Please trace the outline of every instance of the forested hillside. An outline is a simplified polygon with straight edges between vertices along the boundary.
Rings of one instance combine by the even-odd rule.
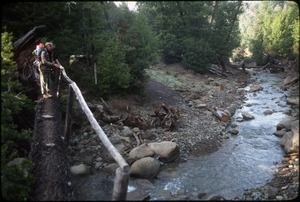
[[[30,170],[32,166],[29,159],[27,159],[30,148],[31,135],[33,129],[31,125],[21,122],[20,114],[24,114],[25,109],[29,120],[34,118],[34,104],[26,95],[26,86],[22,86],[18,80],[14,78],[16,66],[13,59],[14,51],[13,43],[35,27],[45,25],[40,42],[52,41],[58,50],[60,63],[65,67],[67,73],[89,97],[108,97],[112,95],[125,95],[143,92],[143,86],[145,79],[144,70],[162,60],[166,63],[180,63],[187,69],[204,74],[212,64],[222,65],[227,62],[255,61],[260,65],[264,65],[271,60],[287,58],[293,60],[299,58],[299,7],[294,1],[265,1],[259,2],[225,1],[137,1],[137,11],[132,11],[124,4],[117,6],[113,1],[106,1],[80,2],[73,1],[69,2],[14,2],[2,4],[1,89],[1,184],[2,196],[8,200],[26,200],[29,192],[28,184],[32,181]],[[12,165],[11,161],[18,158],[26,158],[21,167],[29,172],[25,172]],[[81,56],[71,64],[69,60],[71,55]]]

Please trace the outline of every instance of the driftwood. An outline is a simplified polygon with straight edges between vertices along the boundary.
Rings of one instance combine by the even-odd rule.
[[[137,142],[137,146],[138,146],[143,143],[144,143],[144,142],[141,136],[143,132],[138,131],[140,132],[136,133],[133,134]]]
[[[222,56],[221,56],[217,54],[214,55],[216,55],[221,66],[224,73],[226,70],[227,70],[225,62]]]
[[[141,130],[145,130],[149,128],[149,126],[148,121],[143,118],[144,117],[134,115],[132,114],[128,114],[128,116],[124,119],[121,121],[124,125],[132,127],[137,127]]]
[[[167,130],[171,131],[172,130],[176,127],[176,124],[179,118],[179,111],[173,108],[169,108],[164,104],[166,103],[162,103],[159,109],[154,111],[155,114],[150,116],[155,118],[150,123],[151,126],[161,126]],[[161,111],[162,110],[164,111]]]
[[[225,112],[221,109],[216,107],[215,107],[212,109],[211,109],[208,107],[203,107],[206,109],[212,112],[220,121],[225,122],[229,121],[230,120],[230,116]]]
[[[223,71],[218,70],[215,66],[213,66],[209,68],[208,71],[219,76],[224,77],[228,77],[228,75]]]

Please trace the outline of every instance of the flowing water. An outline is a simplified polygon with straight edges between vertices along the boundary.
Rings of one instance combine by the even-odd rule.
[[[151,180],[155,188],[147,190],[150,196],[150,200],[163,200],[167,199],[163,192],[170,192],[174,195],[178,195],[183,194],[187,196],[196,196],[200,193],[205,193],[208,195],[220,195],[228,199],[233,199],[236,197],[241,197],[245,189],[259,187],[271,180],[276,169],[276,164],[282,160],[284,152],[279,143],[280,139],[273,134],[276,130],[276,126],[285,116],[284,111],[288,109],[285,101],[288,91],[283,91],[279,87],[282,82],[281,76],[277,74],[271,74],[267,72],[259,72],[251,77],[253,78],[257,77],[259,84],[264,89],[254,93],[248,92],[246,96],[247,98],[243,107],[237,110],[233,118],[241,117],[241,112],[248,112],[256,118],[241,122],[236,122],[237,125],[238,135],[232,135],[229,139],[224,141],[222,146],[218,151],[206,156],[196,157],[192,157],[185,162],[167,169],[170,177]],[[109,179],[110,186],[103,192],[103,183],[98,177],[95,176],[87,178],[85,182],[80,181],[86,188],[85,194],[80,197],[85,200],[110,200],[112,195],[113,179]],[[131,178],[130,178],[128,191],[136,189]],[[265,110],[271,110],[273,113],[269,115],[264,115]],[[245,90],[250,90],[248,85]]]

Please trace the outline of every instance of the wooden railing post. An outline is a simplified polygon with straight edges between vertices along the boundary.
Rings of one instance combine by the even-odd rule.
[[[125,171],[119,167],[116,170],[115,182],[114,183],[112,199],[114,201],[125,201],[127,196],[127,192],[129,176],[129,172],[127,171]]]
[[[68,94],[67,107],[66,111],[65,126],[64,136],[64,140],[67,144],[69,141],[70,134],[71,128],[72,112],[72,111],[74,95],[74,92],[70,84],[69,87]]]

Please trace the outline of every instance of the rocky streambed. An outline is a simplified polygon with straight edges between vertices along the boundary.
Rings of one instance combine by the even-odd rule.
[[[158,126],[143,130],[137,127],[129,127],[119,123],[108,124],[99,120],[100,125],[111,141],[128,162],[132,165],[143,157],[148,158],[143,162],[135,163],[145,167],[147,172],[136,170],[131,179],[127,199],[140,200],[147,199],[151,200],[206,199],[216,199],[227,198],[216,192],[210,193],[202,190],[188,191],[185,187],[174,190],[170,188],[159,192],[160,198],[155,196],[150,191],[159,186],[154,181],[174,179],[175,168],[191,161],[191,157],[195,158],[202,157],[212,154],[220,148],[224,142],[228,142],[234,136],[239,136],[239,128],[235,126],[239,120],[247,119],[247,112],[242,113],[240,117],[235,117],[236,113],[245,104],[247,90],[253,93],[260,90],[260,81],[256,80],[251,74],[259,74],[260,70],[246,74],[237,69],[231,69],[228,78],[221,78],[215,75],[201,75],[190,72],[178,65],[166,66],[161,64],[148,69],[149,81],[146,87],[144,97],[115,98],[105,101],[94,101],[88,105],[96,115],[99,106],[105,105],[109,107],[112,114],[125,116],[129,113],[151,120],[151,116],[163,101],[168,107],[173,107],[179,111],[179,117],[174,131],[167,131],[163,128]],[[74,175],[72,180],[78,200],[110,200],[112,191],[114,177],[117,166],[106,149],[102,144],[99,138],[88,124],[84,117],[80,117],[77,121],[78,129],[75,124],[70,141],[70,149],[71,153],[70,160],[72,166],[71,171]],[[275,162],[278,176],[290,173],[289,180],[277,177],[268,184],[259,188],[246,190],[245,194],[234,199],[291,199],[299,193],[295,191],[298,185],[296,180],[298,172],[298,155],[288,155],[280,162]],[[284,104],[289,99],[291,109],[287,109],[284,113],[292,117],[298,117],[297,103],[292,100],[300,96],[291,90],[286,95],[288,99],[282,98],[276,105]],[[295,131],[289,124],[282,123],[275,135],[282,137]],[[218,109],[227,114],[231,121],[221,121],[211,109]],[[268,113],[276,113],[276,109],[264,110],[266,118]],[[245,88],[250,83],[256,84],[249,89]],[[168,185],[175,186],[177,182]]]

